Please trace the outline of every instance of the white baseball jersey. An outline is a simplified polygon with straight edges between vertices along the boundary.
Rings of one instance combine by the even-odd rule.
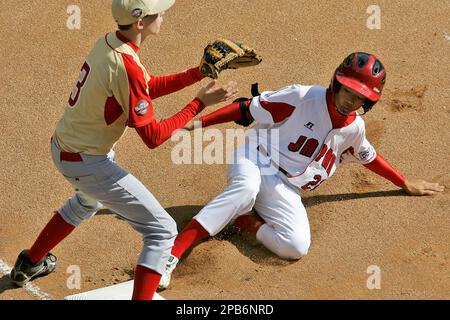
[[[332,175],[341,162],[353,159],[364,164],[375,160],[376,152],[365,137],[365,128],[363,119],[355,112],[348,116],[339,115],[333,101],[333,94],[322,87],[294,85],[276,91],[264,92],[258,97],[253,98],[249,106],[250,112],[257,123],[253,129],[247,131],[247,143],[238,148],[234,155],[236,162],[230,163],[227,188],[203,208],[194,218],[213,236],[236,218],[247,213],[254,208],[260,217],[265,221],[256,234],[256,238],[270,250],[285,259],[297,259],[307,254],[311,241],[309,222],[298,189],[313,190]],[[274,175],[274,167],[281,169]],[[275,166],[269,166],[264,170],[271,161]]]
[[[259,136],[248,135],[250,139],[258,139],[258,143],[264,147],[279,166],[289,174],[288,179],[290,183],[305,190],[313,190],[327,179],[333,175],[339,164],[353,159],[363,164],[369,163],[375,159],[377,153],[365,136],[365,127],[363,119],[355,112],[346,117],[339,114],[331,99],[331,94],[324,87],[293,85],[275,91],[267,91],[252,100],[249,108],[252,115],[258,123],[254,128]],[[276,128],[279,140],[274,134]],[[267,137],[261,137],[267,132]]]

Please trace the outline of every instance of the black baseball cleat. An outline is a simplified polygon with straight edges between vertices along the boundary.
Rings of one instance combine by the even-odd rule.
[[[57,258],[52,253],[48,253],[43,261],[34,264],[29,260],[27,256],[28,250],[23,250],[19,255],[14,266],[14,267],[11,271],[10,276],[11,280],[18,286],[23,286],[30,281],[36,278],[44,276],[54,271],[57,265]]]

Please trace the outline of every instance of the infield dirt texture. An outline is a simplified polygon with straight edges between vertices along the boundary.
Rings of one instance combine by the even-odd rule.
[[[195,247],[174,272],[171,287],[161,294],[169,299],[449,299],[450,185],[450,42],[444,35],[450,33],[450,2],[441,0],[378,1],[228,0],[227,5],[217,0],[179,0],[166,14],[160,35],[148,39],[140,50],[141,59],[151,73],[161,75],[177,72],[198,64],[204,47],[209,40],[219,37],[242,41],[254,47],[264,58],[258,67],[223,72],[219,81],[237,80],[241,95],[247,95],[251,83],[259,81],[261,90],[274,90],[293,83],[328,85],[334,70],[347,54],[354,51],[372,51],[385,65],[389,75],[381,101],[365,117],[368,139],[387,160],[406,177],[426,179],[445,185],[446,191],[434,197],[409,197],[392,184],[359,165],[344,166],[328,181],[312,193],[303,192],[312,230],[312,244],[307,256],[296,262],[283,261],[251,240],[226,230],[218,236]],[[49,150],[49,142],[86,56],[97,39],[116,28],[111,16],[110,1],[61,0],[29,1],[1,0],[0,5],[1,30],[0,123],[0,260],[11,266],[22,249],[29,247],[57,208],[72,194],[71,187],[53,166]],[[104,209],[82,225],[52,252],[59,258],[59,267],[53,275],[32,282],[55,299],[132,279],[134,265],[141,248],[141,237],[124,222]],[[134,130],[129,129],[116,148],[119,163],[141,180],[176,220],[179,230],[210,200],[222,191],[226,184],[226,165],[176,165],[171,162],[171,152],[176,143],[169,141],[155,150],[147,149]],[[202,85],[198,84],[181,92],[154,101],[158,118],[170,116],[190,102]],[[0,299],[37,299],[25,290],[12,286],[8,278],[0,274]],[[366,22],[370,15],[366,10],[373,3],[381,7],[381,29],[367,29]],[[69,5],[77,5],[81,10],[81,29],[69,30],[66,25]],[[68,266],[79,265],[81,272],[81,288],[75,290],[67,288]],[[367,284],[369,266],[377,266],[381,272],[381,289],[368,290]],[[234,124],[222,124],[218,129],[239,128]]]

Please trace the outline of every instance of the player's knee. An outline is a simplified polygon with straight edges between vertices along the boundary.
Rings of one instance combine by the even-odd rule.
[[[178,233],[177,229],[177,225],[175,221],[172,217],[167,214],[157,227],[153,227],[151,231],[153,231],[151,233],[159,235],[162,239],[166,240],[175,239]]]
[[[157,226],[159,227],[152,226],[148,226],[137,230],[141,232],[143,239],[144,245],[150,247],[160,246],[164,247],[170,243],[170,247],[172,245],[175,239],[178,234],[176,224],[167,224],[167,223],[163,226]]]
[[[84,221],[92,217],[96,212],[102,208],[102,205],[94,199],[84,197],[80,194],[76,194],[76,195],[70,198],[58,211],[65,221],[77,227]]]
[[[293,258],[295,259],[299,259],[302,257],[307,255],[309,248],[311,243],[309,239],[308,240],[304,240],[296,242],[293,247]]]
[[[297,237],[290,239],[290,241],[285,243],[283,250],[280,252],[280,256],[283,258],[291,260],[297,260],[304,256],[306,256],[308,252],[311,242],[309,238],[301,237]]]
[[[164,212],[159,214],[157,219],[152,221],[141,222],[140,224],[130,223],[136,231],[140,232],[143,237],[144,243],[148,244],[155,243],[166,243],[174,240],[178,233],[177,229],[177,225],[174,219],[173,219],[168,213]]]
[[[174,219],[172,218],[169,218],[166,226],[168,239],[169,238],[171,238],[171,239],[176,237],[178,233],[177,229],[177,225]]]

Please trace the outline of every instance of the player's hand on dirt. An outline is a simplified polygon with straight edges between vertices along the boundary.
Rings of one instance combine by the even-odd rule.
[[[422,180],[416,180],[412,181],[406,180],[405,184],[402,187],[405,192],[412,196],[432,195],[438,192],[443,192],[444,190],[444,186],[442,186],[437,183],[433,183]]]
[[[231,81],[224,85],[219,85],[217,80],[212,80],[208,85],[204,87],[197,93],[197,97],[203,102],[205,106],[210,106],[227,100],[234,97],[238,93],[237,84],[235,81]]]

